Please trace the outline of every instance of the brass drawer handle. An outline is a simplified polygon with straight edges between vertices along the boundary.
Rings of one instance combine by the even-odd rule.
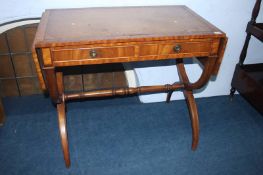
[[[90,50],[89,54],[91,58],[96,58],[98,54],[97,54],[96,50],[92,49],[94,50]]]
[[[179,53],[181,50],[181,45],[177,44],[177,45],[173,47],[174,52]]]

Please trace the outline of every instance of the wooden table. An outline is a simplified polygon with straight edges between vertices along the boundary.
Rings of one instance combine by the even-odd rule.
[[[227,40],[225,33],[220,30],[202,18],[185,6],[154,6],[152,7],[122,7],[100,8],[58,9],[46,10],[43,14],[33,45],[33,55],[42,89],[48,91],[53,102],[57,106],[59,126],[63,152],[66,166],[70,167],[70,160],[66,127],[65,108],[65,102],[74,99],[96,97],[133,94],[155,92],[167,92],[167,101],[168,103],[174,90],[183,90],[190,112],[192,128],[192,148],[194,151],[197,147],[199,138],[199,125],[197,107],[193,95],[193,90],[203,87],[211,77],[209,76],[217,74],[222,60]],[[58,68],[71,66],[105,64],[110,63],[121,63],[152,60],[164,60],[166,59],[175,59],[180,77],[180,81],[173,84],[160,85],[154,86],[145,86],[133,88],[124,88],[90,91],[88,92],[65,94],[63,84],[63,72]],[[203,72],[198,80],[193,83],[189,82],[184,65],[183,58],[197,58],[203,66]]]

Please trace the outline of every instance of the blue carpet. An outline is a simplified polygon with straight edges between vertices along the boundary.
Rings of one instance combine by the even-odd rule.
[[[256,111],[240,96],[236,96],[232,102],[226,96],[197,99],[200,118],[200,142],[197,151],[191,151],[191,130],[189,116],[184,100],[174,101],[168,104],[164,103],[141,104],[136,97],[120,98],[68,103],[67,114],[71,162],[71,169],[65,169],[58,131],[56,110],[51,104],[50,99],[38,96],[6,98],[4,102],[7,118],[5,125],[0,130],[0,175],[16,174],[35,175],[49,174],[60,175],[67,174],[84,175],[88,174],[93,175],[182,175],[257,175],[263,173],[263,117]]]

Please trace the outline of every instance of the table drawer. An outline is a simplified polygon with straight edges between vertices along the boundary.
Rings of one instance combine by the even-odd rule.
[[[165,44],[160,44],[159,47],[159,55],[163,55],[180,54],[186,54],[201,53],[205,53],[209,54],[211,50],[211,43],[208,41],[199,41],[197,42],[176,42]]]
[[[135,51],[134,46],[115,46],[111,47],[101,47],[81,48],[73,48],[53,49],[52,51],[52,55],[53,61],[66,61],[73,60],[71,61],[78,60],[93,59],[112,58],[130,57],[134,56]]]

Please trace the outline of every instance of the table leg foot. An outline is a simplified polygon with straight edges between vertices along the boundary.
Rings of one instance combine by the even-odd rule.
[[[70,159],[69,150],[67,134],[66,124],[65,107],[65,103],[63,102],[59,104],[57,104],[58,117],[59,129],[61,140],[62,147],[65,163],[66,167],[69,168],[70,166]]]
[[[229,95],[231,102],[233,99],[234,95],[236,91],[236,90],[233,86],[230,90],[230,95]]]
[[[172,95],[173,91],[169,91],[167,94],[166,101],[166,103],[169,103]]]
[[[191,120],[192,132],[192,150],[196,150],[197,146],[198,146],[199,138],[199,120],[197,106],[194,98],[193,93],[192,91],[185,90],[184,93],[188,107],[190,115]]]

